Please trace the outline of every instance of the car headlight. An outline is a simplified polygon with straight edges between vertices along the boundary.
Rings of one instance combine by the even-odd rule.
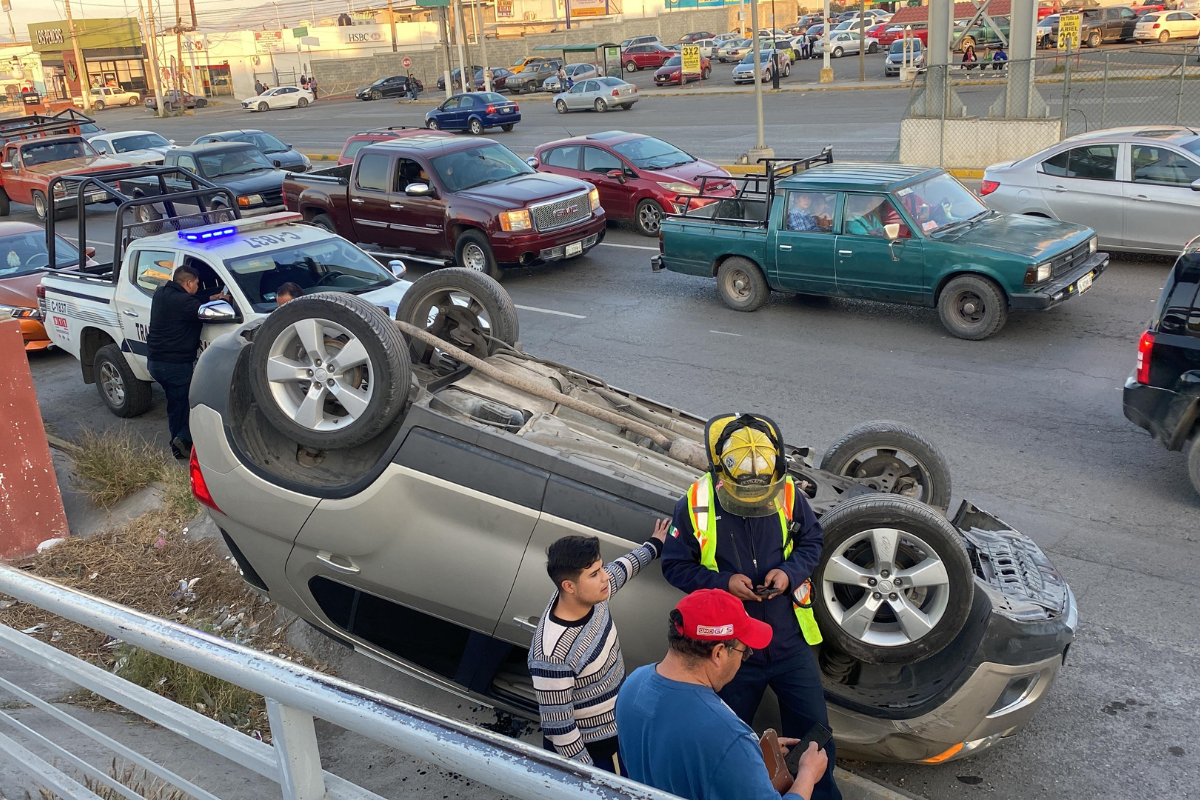
[[[1025,284],[1030,285],[1042,283],[1051,277],[1052,270],[1049,261],[1038,265],[1028,267],[1025,276]]]
[[[247,207],[252,205],[261,204],[263,200],[262,196],[258,194],[253,194],[251,195],[244,195],[237,198],[238,205],[242,207]]]
[[[593,212],[600,208],[600,200],[599,193],[597,188],[592,188],[589,192],[590,207]]]
[[[1088,246],[1089,250],[1089,254],[1094,254],[1097,250],[1097,237],[1093,236],[1089,241]]]
[[[0,304],[0,319],[10,318],[21,319],[41,319],[41,315],[37,308],[19,307],[11,306]]]
[[[307,167],[311,166],[311,159],[305,155],[301,154],[302,158],[302,163]]]
[[[685,195],[699,195],[699,189],[693,185],[683,182],[675,181],[673,182],[658,182],[658,185],[669,191]]]
[[[529,230],[532,228],[530,212],[526,209],[501,212],[499,217],[502,230],[507,231],[518,231]]]

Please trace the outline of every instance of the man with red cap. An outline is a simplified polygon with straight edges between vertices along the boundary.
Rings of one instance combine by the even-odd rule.
[[[615,715],[620,733],[620,758],[632,779],[690,800],[780,800],[767,773],[757,736],[716,694],[735,677],[742,663],[756,650],[766,649],[772,638],[772,626],[749,617],[741,601],[722,589],[704,589],[685,596],[670,614],[667,654],[661,663],[643,666],[629,675],[618,696]],[[828,761],[825,753],[812,742],[802,755],[797,776],[784,798],[810,800],[814,786],[825,774]],[[800,740],[780,738],[782,745],[795,746]]]

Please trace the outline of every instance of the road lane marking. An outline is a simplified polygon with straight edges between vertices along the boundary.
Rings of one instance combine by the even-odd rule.
[[[110,249],[114,249],[114,245],[103,241],[96,241],[90,246],[99,247],[105,247]],[[64,234],[57,234],[60,236],[78,246],[79,242],[77,238],[68,236]]]
[[[721,331],[715,330],[710,330],[710,333],[739,337],[743,335],[741,334]]]
[[[554,310],[522,305],[518,304],[514,304],[517,309],[566,317],[576,319],[586,319],[587,316]]]
[[[660,248],[656,247],[622,244],[608,242],[600,242],[599,246],[608,246],[631,249],[648,250],[657,252]]]

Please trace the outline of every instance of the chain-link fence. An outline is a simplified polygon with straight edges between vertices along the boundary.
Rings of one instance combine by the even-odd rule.
[[[892,158],[901,162],[970,168],[1030,154],[1065,137],[1097,129],[1136,125],[1200,125],[1200,60],[1196,43],[1089,49],[1068,56],[1063,53],[1042,54],[1030,61],[992,62],[989,52],[974,64],[931,67],[913,80],[909,103],[901,122],[901,139]]]

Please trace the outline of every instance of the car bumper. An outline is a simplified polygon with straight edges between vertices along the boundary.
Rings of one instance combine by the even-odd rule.
[[[1089,275],[1094,281],[1109,265],[1109,253],[1097,252],[1091,256],[1086,263],[1062,278],[1047,286],[1029,293],[1012,295],[1008,301],[1013,309],[1024,310],[1045,310],[1058,305],[1080,294],[1077,287],[1079,280]]]
[[[46,349],[53,346],[42,322],[35,319],[24,318],[19,320],[25,351],[37,351]]]
[[[483,118],[483,123],[485,128],[496,127],[504,125],[518,124],[521,120],[521,113],[517,113],[509,115],[488,115]]]
[[[501,264],[529,266],[581,255],[601,241],[605,230],[606,218],[603,212],[597,212],[583,222],[547,233],[507,232],[495,232],[489,236],[496,261]],[[591,244],[585,244],[579,254],[566,255],[566,248],[577,243],[582,243],[589,240]]]
[[[1195,422],[1197,414],[1196,398],[1168,389],[1139,384],[1132,375],[1126,381],[1123,390],[1123,411],[1126,418],[1149,433],[1155,440],[1170,450],[1180,450]]]
[[[1145,32],[1139,32],[1135,31],[1133,38],[1135,40],[1156,41],[1159,37],[1162,31],[1156,32],[1147,31]]]

